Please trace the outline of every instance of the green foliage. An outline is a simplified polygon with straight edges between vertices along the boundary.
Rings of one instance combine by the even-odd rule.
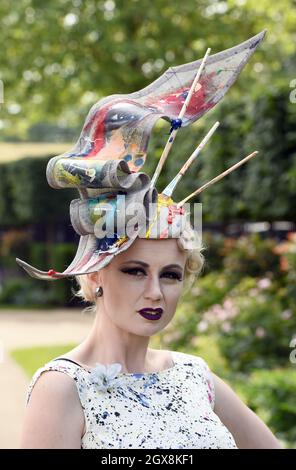
[[[11,187],[8,180],[8,174],[9,164],[1,164],[0,167],[0,224],[2,225],[15,223],[16,217],[13,206],[12,201]]]
[[[224,272],[227,277],[237,280],[246,276],[256,276],[254,277],[264,276],[266,272],[272,272],[275,276],[279,274],[280,268],[279,257],[275,254],[273,250],[276,244],[275,240],[269,239],[262,239],[258,233],[246,236],[240,236],[237,240],[231,239],[225,240],[224,248],[223,252],[224,256]]]
[[[65,270],[70,264],[74,258],[77,249],[77,245],[73,243],[59,243],[51,246],[51,252],[50,256],[51,264],[54,270],[61,272]],[[57,306],[62,305],[68,305],[71,300],[71,288],[72,282],[68,279],[62,279],[53,282],[51,287],[52,299],[52,304]]]
[[[296,371],[288,367],[284,369],[276,369],[272,371],[260,370],[253,372],[247,379],[238,382],[237,391],[244,399],[248,406],[256,412],[264,421],[277,435],[277,437],[287,442],[289,447],[295,448],[296,434],[296,406],[295,402],[296,384]]]
[[[187,302],[194,306],[195,309],[200,312],[205,310],[214,304],[221,302],[229,291],[230,287],[225,277],[221,276],[221,273],[217,272],[212,272],[202,278],[196,280],[195,285],[191,291],[191,296],[187,300]]]
[[[57,122],[71,126],[81,126],[81,121],[89,108],[98,98],[111,94],[133,92],[143,87],[155,79],[168,67],[192,61],[203,56],[207,46],[212,47],[212,54],[233,46],[255,34],[265,27],[273,29],[273,21],[267,14],[261,22],[248,1],[243,6],[225,2],[223,13],[219,9],[218,1],[202,0],[197,5],[195,0],[183,1],[181,12],[179,2],[138,0],[109,2],[102,0],[91,0],[80,2],[52,0],[44,9],[44,3],[36,0],[12,0],[9,5],[4,3],[0,7],[0,32],[1,44],[5,44],[5,52],[0,59],[0,78],[5,82],[5,107],[3,113],[6,124],[5,135],[25,134],[28,125],[46,122],[51,124]],[[282,43],[277,37],[278,50],[276,54],[274,41],[267,36],[266,43],[256,54],[256,61],[281,68]],[[247,75],[241,77],[239,87],[248,89],[252,86],[258,88],[258,83],[270,83],[273,70],[267,67],[262,75],[250,67]],[[281,22],[277,22],[278,36],[294,29],[285,12],[290,10],[287,5]],[[13,103],[21,104],[21,112],[8,108]]]
[[[266,93],[257,100],[249,105],[251,115],[254,116],[248,134],[244,136],[244,148],[256,148],[261,152],[250,165],[246,165],[244,183],[242,189],[242,198],[255,219],[259,219],[264,212],[264,218],[270,221],[285,217],[291,220],[295,220],[296,212],[292,202],[294,193],[289,174],[294,166],[296,142],[295,120],[296,116],[296,106],[289,99],[290,90],[286,85],[283,89],[279,88],[276,92]]]
[[[183,1],[181,13],[179,2],[147,1],[116,1],[92,0],[81,2],[53,0],[45,9],[42,2],[34,0],[13,1],[0,6],[0,37],[6,53],[0,56],[0,79],[4,81],[5,102],[1,108],[2,138],[19,139],[29,137],[34,139],[51,140],[78,135],[88,110],[99,98],[115,93],[130,93],[147,85],[169,67],[202,57],[208,45],[214,53],[233,46],[266,28],[268,32],[264,41],[223,101],[200,122],[188,129],[182,129],[183,139],[176,139],[171,157],[170,169],[165,168],[159,182],[159,189],[174,176],[180,165],[196,146],[197,132],[200,138],[216,118],[221,122],[220,128],[185,178],[182,188],[177,188],[176,199],[183,197],[239,159],[256,148],[260,151],[256,158],[204,192],[201,197],[206,221],[228,221],[234,219],[284,219],[295,220],[295,206],[293,199],[295,184],[295,106],[289,99],[291,78],[296,77],[294,32],[296,21],[292,0],[271,3],[267,0],[238,2],[234,0],[224,2],[201,0],[196,8],[196,0]],[[71,193],[46,189],[45,173],[41,169],[35,180],[16,165],[10,178],[19,173],[22,180],[17,188],[12,186],[7,191],[4,170],[0,169],[0,220],[3,225],[9,220],[27,223],[36,209],[38,218],[42,220],[67,213],[62,201]],[[154,167],[164,145],[169,126],[163,125],[154,144],[149,147],[150,161],[145,171]],[[53,203],[49,212],[46,202],[49,198]],[[18,113],[15,105],[21,106]]]
[[[223,265],[223,261],[225,254],[224,252],[225,248],[225,239],[221,233],[215,233],[211,234],[210,232],[204,232],[202,235],[202,242],[205,249],[204,253],[205,259],[205,263],[203,273],[205,274],[222,269]]]
[[[5,269],[6,268],[16,268],[16,263],[15,258],[17,257],[27,259],[29,256],[31,245],[31,235],[29,231],[22,229],[13,228],[3,232],[0,238],[0,249],[1,267]]]
[[[0,297],[0,305],[11,305],[20,306],[29,308],[33,306],[47,307],[51,303],[52,297],[51,292],[45,288],[47,287],[40,285],[42,284],[37,285],[36,282],[29,278],[18,278],[5,281],[4,285],[1,286]]]
[[[221,351],[228,362],[232,370],[245,372],[253,369],[264,368],[272,369],[273,367],[284,366],[288,364],[290,351],[289,347],[292,332],[296,330],[296,308],[285,309],[280,300],[267,289],[263,290],[257,287],[257,288],[250,289],[248,293],[236,297],[233,290],[230,295],[233,307],[237,312],[234,318],[227,321],[227,330],[224,323],[223,335],[221,334],[218,341]]]
[[[13,225],[44,222],[48,223],[59,220],[60,218],[65,219],[71,199],[77,196],[77,192],[73,190],[61,191],[54,190],[48,186],[46,179],[46,168],[49,157],[37,159],[28,157],[21,160],[4,165],[6,174],[6,188],[8,195],[5,193],[0,194],[3,199],[0,203],[0,208],[5,206],[4,215],[12,209],[15,219],[9,222]]]
[[[30,263],[34,266],[41,266],[46,265],[47,259],[47,253],[48,249],[46,243],[40,242],[33,242],[35,243],[31,243],[30,250]]]
[[[73,299],[71,295],[71,281],[68,279],[62,279],[57,282],[47,283],[42,283],[38,280],[26,276],[13,279],[6,279],[1,287],[0,296],[0,305],[8,304],[18,306],[41,306],[48,307],[69,305]],[[56,271],[63,271],[70,263],[73,259],[77,249],[77,245],[73,243],[56,243],[50,247],[50,256],[48,253],[48,247],[46,243],[30,243],[26,248],[26,254],[25,258],[29,263],[38,267],[53,266]],[[15,256],[9,255],[5,263],[5,257],[1,259],[2,267],[7,267],[11,268],[16,266]],[[15,255],[20,255],[20,252],[24,253],[23,246],[21,251],[15,244],[11,248]]]
[[[171,347],[188,349],[188,344],[198,344],[200,336],[204,334],[214,334],[217,338],[217,344],[222,355],[226,359],[230,370],[240,372],[247,372],[257,368],[271,368],[281,366],[286,366],[289,360],[291,335],[296,331],[296,319],[295,298],[288,298],[286,287],[278,288],[278,284],[267,278],[258,279],[249,277],[243,278],[234,288],[221,273],[211,273],[198,281],[187,298],[183,303],[174,320],[167,330],[167,338]]]
[[[266,220],[271,221],[283,218],[294,221],[296,216],[294,199],[293,170],[295,163],[296,133],[294,124],[296,116],[296,105],[289,102],[289,95],[290,89],[286,87],[282,89],[267,91],[255,101],[250,100],[248,95],[239,98],[240,104],[230,96],[218,106],[215,113],[221,124],[206,151],[201,154],[201,170],[198,179],[198,185],[211,179],[228,168],[253,151],[258,150],[259,154],[249,162],[215,184],[201,194],[201,201],[203,205],[203,213],[206,221],[214,222],[219,221]]]
[[[77,249],[77,245],[73,243],[56,243],[51,252],[51,262],[54,267],[55,271],[62,271],[68,267],[71,261],[72,261]]]

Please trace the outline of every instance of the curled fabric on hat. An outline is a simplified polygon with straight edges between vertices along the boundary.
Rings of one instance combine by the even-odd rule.
[[[46,172],[49,185],[54,189],[71,188],[75,188],[79,189],[86,188],[96,189],[97,194],[108,191],[121,190],[132,192],[138,191],[149,185],[150,180],[149,176],[142,172],[133,174],[125,160],[109,160],[85,159],[77,157],[71,158],[60,158],[59,156],[51,159],[48,164]],[[91,195],[94,195],[94,190]]]
[[[114,221],[114,230],[119,234],[120,222],[124,231],[126,225],[131,222],[134,216],[133,211],[128,209],[138,208],[138,214],[139,222],[142,227],[145,224],[148,214],[150,204],[157,203],[158,196],[156,188],[151,188],[149,185],[136,192],[114,192],[104,193],[92,198],[72,200],[70,206],[70,217],[72,225],[75,230],[79,235],[94,234],[96,228],[100,222],[105,222],[107,226],[110,218],[110,226]]]
[[[70,207],[70,216],[73,227],[80,236],[77,252],[71,264],[61,273],[54,270],[42,271],[19,259],[15,261],[33,277],[45,280],[51,280],[94,272],[104,267],[117,255],[130,247],[140,232],[147,238],[179,238],[182,232],[186,215],[183,208],[174,203],[173,199],[166,194],[159,194],[147,174],[139,171],[145,162],[150,134],[155,123],[160,117],[171,122],[171,132],[194,122],[215,106],[224,96],[263,39],[265,31],[236,46],[209,57],[204,65],[202,59],[175,67],[171,67],[160,77],[148,86],[137,92],[125,95],[112,95],[97,102],[88,113],[78,141],[72,150],[51,159],[48,163],[46,174],[49,185],[56,189],[76,187],[81,198],[72,201]],[[140,215],[135,222],[132,214],[128,212],[127,207],[136,207],[137,203],[141,209]],[[196,85],[194,80],[196,72],[202,63],[203,73]],[[190,100],[180,121],[179,115],[189,93]],[[104,230],[111,219],[116,221],[112,231]],[[123,227],[130,229],[128,233],[120,231],[120,215],[123,216]],[[123,200],[126,205],[123,209]]]

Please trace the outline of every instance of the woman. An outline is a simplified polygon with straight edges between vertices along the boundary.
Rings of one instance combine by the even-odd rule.
[[[31,276],[46,280],[57,280],[64,277],[76,276],[81,286],[80,295],[86,300],[94,303],[96,315],[92,329],[84,341],[61,358],[54,359],[36,372],[30,385],[22,441],[22,448],[280,448],[278,441],[265,425],[207,365],[202,358],[176,351],[162,351],[149,348],[150,338],[166,327],[173,318],[186,282],[201,270],[203,264],[202,247],[190,224],[183,224],[186,214],[183,207],[186,201],[254,156],[254,152],[177,204],[171,198],[173,191],[219,123],[215,124],[169,185],[158,195],[155,184],[178,129],[195,121],[220,100],[264,37],[263,32],[235,48],[215,55],[206,63],[208,50],[203,60],[185,64],[139,92],[128,95],[115,95],[99,101],[90,111],[76,147],[71,151],[50,160],[47,169],[47,180],[54,189],[76,187],[82,199],[71,201],[70,212],[72,225],[81,237],[76,256],[70,266],[62,273],[41,271],[20,260],[16,260]],[[165,116],[171,123],[170,136],[152,179],[139,171],[145,161],[149,137],[154,121]],[[137,223],[123,204],[122,196],[126,197],[129,206],[143,209]],[[122,214],[125,228],[132,227],[129,235],[119,235],[119,219]],[[116,230],[105,228],[117,215]],[[96,227],[105,212],[107,216],[105,226]],[[227,79],[219,72],[223,69],[231,74]],[[155,205],[151,217],[147,210],[151,203]],[[143,230],[144,236],[133,236],[138,229]]]
[[[211,372],[202,358],[174,351],[162,351],[149,348],[150,338],[166,327],[173,318],[186,281],[202,268],[203,260],[200,246],[186,252],[181,239],[153,240],[138,238],[129,249],[115,257],[110,264],[98,272],[79,277],[81,287],[80,294],[86,300],[94,302],[96,313],[92,329],[86,339],[82,343],[58,360],[54,360],[36,372],[30,387],[22,438],[22,448],[281,448],[280,444],[263,422],[245,405],[225,382]],[[148,308],[160,310],[161,315],[154,313],[155,317],[139,313]],[[111,375],[105,374],[98,364],[111,365]]]

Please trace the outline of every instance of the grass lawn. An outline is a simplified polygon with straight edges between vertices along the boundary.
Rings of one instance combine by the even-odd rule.
[[[55,358],[67,352],[77,346],[77,344],[66,344],[64,345],[45,346],[39,347],[25,348],[12,350],[10,354],[13,359],[22,367],[27,375],[31,378],[38,368],[42,366],[46,363]]]

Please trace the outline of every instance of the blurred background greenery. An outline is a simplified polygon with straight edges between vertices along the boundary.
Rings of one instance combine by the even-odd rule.
[[[46,164],[49,158],[70,148],[76,141],[89,108],[100,98],[115,93],[129,93],[148,85],[169,67],[201,58],[209,46],[212,54],[236,45],[267,28],[265,39],[224,99],[199,122],[180,131],[158,184],[160,191],[180,168],[180,155],[189,156],[198,141],[216,120],[222,122],[218,130],[175,194],[175,199],[179,200],[253,150],[260,150],[256,158],[203,193],[195,202],[202,202],[206,265],[203,274],[183,298],[175,318],[167,330],[153,340],[154,345],[200,355],[206,359],[213,370],[230,384],[288,447],[295,447],[296,427],[296,365],[290,361],[291,342],[296,336],[296,242],[295,234],[296,144],[296,105],[291,98],[296,77],[296,8],[293,0],[277,2],[248,0],[185,0],[181,1],[149,0],[53,0],[46,4],[38,0],[14,0],[0,3],[0,37],[3,48],[0,58],[0,78],[4,86],[4,102],[0,107],[0,308],[27,308],[82,307],[73,296],[71,281],[42,283],[25,275],[15,262],[16,256],[42,269],[64,270],[75,254],[78,239],[70,225],[69,202],[78,195],[75,190],[55,191],[48,186],[45,175]],[[67,350],[68,345],[61,345],[60,349],[49,348],[14,351],[13,356],[30,375],[47,360]],[[151,175],[162,152],[170,127],[168,123],[161,122],[156,125],[148,150],[149,157],[143,169]]]

